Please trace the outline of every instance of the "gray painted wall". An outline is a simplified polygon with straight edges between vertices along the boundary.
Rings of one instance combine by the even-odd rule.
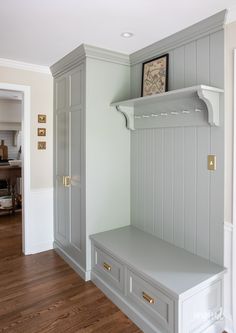
[[[224,181],[224,127],[223,120],[224,116],[223,101],[221,101],[220,127],[189,127],[146,129],[133,131],[131,135],[131,223],[136,226],[178,246],[220,264],[223,264]],[[199,84],[204,84],[224,88],[224,31],[221,25],[218,30],[203,34],[190,39],[185,43],[181,42],[173,47],[161,48],[156,43],[156,56],[169,52],[169,91]],[[135,54],[131,68],[131,93],[133,98],[141,96],[141,82],[142,62],[153,57],[155,48],[152,44],[149,57],[147,48],[140,51],[140,55],[145,54],[145,58],[140,56],[141,61],[137,63],[134,58],[138,59],[139,53]],[[217,154],[217,170],[213,172],[207,170],[207,154]],[[188,29],[184,32],[187,36]]]

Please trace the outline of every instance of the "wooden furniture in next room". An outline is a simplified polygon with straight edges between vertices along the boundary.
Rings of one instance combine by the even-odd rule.
[[[0,164],[0,179],[7,180],[10,191],[12,198],[12,211],[14,214],[15,210],[15,190],[17,179],[17,178],[21,177],[21,167],[19,166],[1,166]]]

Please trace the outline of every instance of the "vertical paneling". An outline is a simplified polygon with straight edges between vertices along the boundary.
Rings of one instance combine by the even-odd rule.
[[[176,89],[174,87],[174,50],[171,51],[167,53],[169,53],[169,61],[168,78],[168,90],[172,90]]]
[[[197,225],[196,236],[197,254],[206,258],[209,258],[209,247],[210,225],[210,208],[209,204],[210,198],[210,176],[209,172],[207,168],[207,156],[210,150],[210,128],[208,127],[197,128]]]
[[[196,55],[196,43],[195,41],[185,45],[185,73],[185,87],[188,87],[193,86],[197,84],[196,79],[197,81],[197,74]]]
[[[182,47],[178,48],[175,49],[173,53],[173,89],[180,89],[185,87],[185,50],[183,45]]]
[[[192,253],[196,253],[196,232],[197,228],[196,211],[196,197],[197,175],[196,173],[197,169],[197,129],[189,127],[184,129],[184,215],[185,227],[184,232],[185,241],[184,239],[185,248]]]
[[[141,97],[141,90],[142,82],[141,84],[142,76],[142,64],[135,64],[137,65],[133,65],[131,69],[131,80],[132,84],[131,85],[131,98]]]
[[[163,195],[164,185],[164,179],[163,175],[164,171],[164,167],[163,166],[164,162],[162,157],[164,152],[164,142],[163,138],[164,134],[164,129],[158,129],[153,131],[153,157],[154,155],[153,162],[153,191],[154,213],[154,234],[162,238],[163,238],[163,209],[164,199]]]
[[[224,48],[221,46],[224,45],[224,31],[220,31],[215,33],[210,36],[210,85],[215,86],[213,87],[223,88],[224,84],[224,66],[221,65],[224,63]]]
[[[221,107],[220,120],[221,126],[217,128],[211,128],[211,146],[210,150],[211,154],[215,154],[217,159],[217,166],[216,171],[210,172],[211,184],[210,209],[210,259],[215,262],[223,262],[224,239],[222,231],[222,224],[224,220],[224,215],[221,203],[224,202],[224,178],[220,175],[224,175],[224,126],[223,103],[223,97],[221,103]],[[224,80],[224,68],[221,64],[224,63],[224,49],[222,46],[224,43],[224,31],[220,31],[210,35],[210,84],[213,86],[222,88]]]
[[[196,49],[197,55],[196,59],[197,75],[197,84],[202,84],[209,85],[210,75],[210,37],[208,36],[197,40],[196,44],[197,50]]]
[[[172,163],[174,168],[173,191],[173,217],[174,239],[174,244],[180,247],[184,247],[184,227],[185,223],[184,216],[184,176],[185,172],[184,157],[184,143],[185,139],[184,134],[184,128],[176,128],[173,130],[174,138],[174,154],[172,158]]]
[[[173,130],[169,128],[166,129],[164,129],[164,149],[162,159],[163,157],[163,168],[164,166],[163,175],[164,180],[163,197],[164,202],[163,207],[163,239],[170,242],[173,242],[173,166],[172,160],[173,161]]]
[[[131,180],[132,224],[180,247],[218,263],[223,264],[223,248],[224,176],[223,171],[224,153],[223,100],[220,117],[221,127],[192,127],[166,128],[139,130],[132,132],[131,156]],[[223,88],[224,84],[224,34],[223,30],[201,38],[169,51],[169,90],[201,84],[210,85]],[[132,97],[140,96],[141,63],[131,67],[131,83]],[[207,170],[207,155],[211,153],[217,155],[217,169],[214,173]]]

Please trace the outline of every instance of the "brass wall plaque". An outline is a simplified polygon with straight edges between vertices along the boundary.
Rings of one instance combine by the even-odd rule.
[[[45,150],[46,148],[46,142],[44,141],[38,141],[38,150]]]

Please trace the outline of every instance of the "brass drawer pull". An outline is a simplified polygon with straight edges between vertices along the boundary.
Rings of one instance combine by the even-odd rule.
[[[142,292],[142,295],[143,297],[148,303],[153,304],[155,303],[154,298],[150,297],[149,295],[144,292]]]
[[[104,262],[103,265],[103,266],[106,270],[111,271],[111,266],[108,264]]]

